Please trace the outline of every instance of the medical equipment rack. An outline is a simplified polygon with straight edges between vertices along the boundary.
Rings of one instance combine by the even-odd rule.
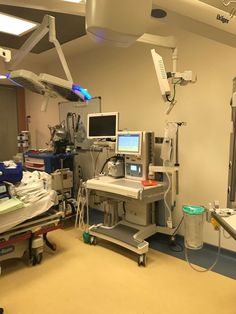
[[[47,237],[47,233],[62,228],[64,215],[64,211],[59,211],[53,207],[46,212],[34,218],[28,220],[14,227],[7,231],[0,234],[0,263],[5,260],[12,258],[21,258],[27,251],[29,263],[34,266],[41,263],[43,256],[43,244],[45,243],[48,247],[54,251],[56,250],[56,245],[50,242]],[[0,275],[1,273],[1,263],[0,265]]]
[[[53,172],[58,169],[65,168],[69,168],[72,172],[73,170],[74,155],[76,154],[68,153],[55,154],[52,152],[42,152],[35,150],[31,150],[24,153],[24,165],[27,170],[31,171],[36,170],[40,171],[44,171],[50,174]]]
[[[149,243],[145,239],[158,232],[158,228],[154,222],[153,216],[151,223],[144,225],[140,225],[131,221],[127,221],[123,219],[114,225],[110,226],[106,226],[103,224],[93,225],[89,228],[90,240],[91,244],[97,244],[97,238],[100,238],[123,247],[138,254],[138,265],[146,266],[146,254],[149,248]],[[87,180],[86,187],[88,196],[91,191],[95,191],[96,195],[115,200],[119,200],[124,202],[134,200],[136,204],[140,203],[145,204],[154,204],[154,202],[162,200],[167,187],[165,183],[161,182],[156,186],[150,186],[146,187],[142,186],[140,182],[124,178],[120,179],[115,179],[108,176],[100,176],[102,177]]]

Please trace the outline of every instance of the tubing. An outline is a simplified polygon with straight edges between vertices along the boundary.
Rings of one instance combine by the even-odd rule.
[[[203,272],[201,273],[206,272],[212,270],[215,265],[216,265],[218,261],[220,256],[221,244],[221,228],[219,227],[218,233],[219,231],[218,244],[218,249],[217,256],[214,262],[208,269],[204,269],[202,270],[197,268],[192,264],[191,263],[189,260],[187,249],[186,245],[185,247],[185,257],[190,267],[194,270],[198,272]]]

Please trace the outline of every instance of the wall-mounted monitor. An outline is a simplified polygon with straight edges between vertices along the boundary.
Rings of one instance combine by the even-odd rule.
[[[119,116],[118,112],[103,112],[105,113],[100,113],[88,114],[87,119],[87,137],[91,139],[101,139],[103,138],[116,139],[117,132],[118,130]]]
[[[116,149],[116,153],[119,154],[124,154],[141,155],[142,139],[142,132],[140,131],[124,131],[122,132],[118,132],[117,134]]]

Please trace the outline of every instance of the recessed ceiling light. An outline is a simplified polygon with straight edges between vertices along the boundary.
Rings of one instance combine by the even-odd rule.
[[[26,20],[0,12],[0,32],[2,32],[18,36],[20,36],[32,30],[37,27],[38,24],[37,23]]]

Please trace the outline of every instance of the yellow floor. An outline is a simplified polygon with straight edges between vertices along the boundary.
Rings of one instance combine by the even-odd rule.
[[[123,249],[113,249],[113,245],[103,242],[95,246],[86,245],[79,239],[79,235],[73,230],[59,230],[49,234],[49,238],[57,243],[57,253],[45,252],[42,264],[35,267],[28,267],[21,261],[8,262],[3,264],[3,273],[0,279],[0,306],[4,307],[6,314],[97,314],[167,314],[171,313],[188,314],[236,314],[236,281],[212,272],[198,273],[192,270],[185,261],[175,258],[153,250],[148,251],[148,263],[145,268],[137,266],[135,255]]]

